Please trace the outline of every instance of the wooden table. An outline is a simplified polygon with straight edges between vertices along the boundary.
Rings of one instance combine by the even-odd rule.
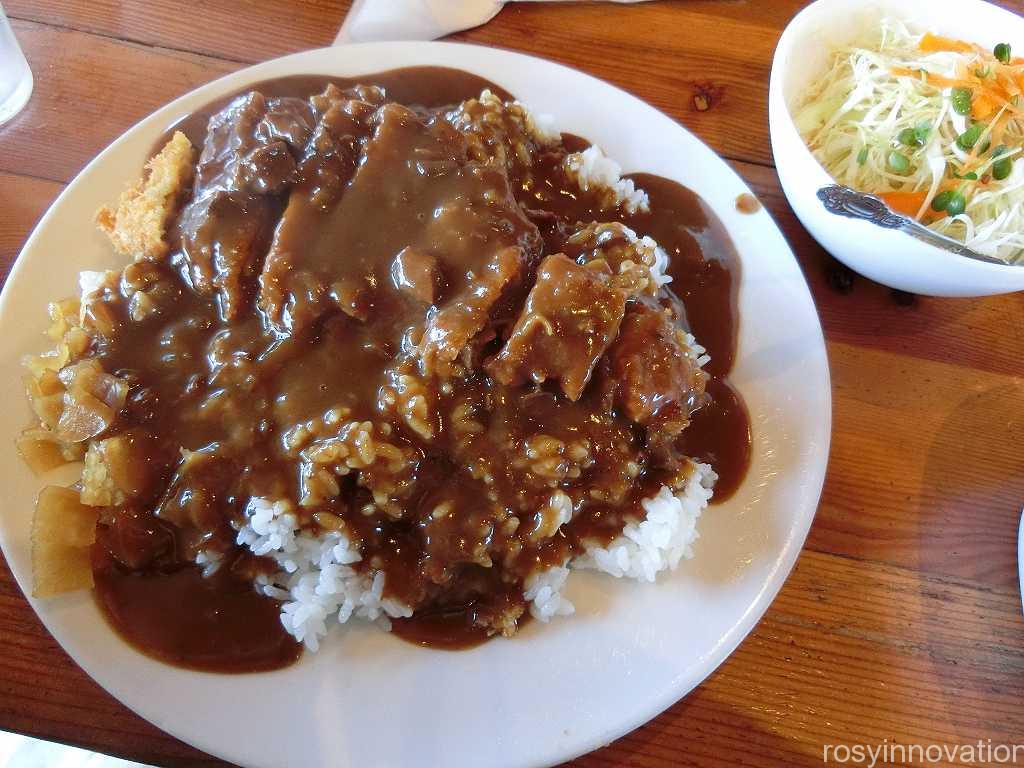
[[[484,27],[456,35],[456,39],[520,50],[567,63],[623,87],[680,121],[728,159],[770,209],[800,259],[825,328],[833,381],[834,421],[830,468],[817,517],[795,571],[763,620],[729,660],[692,694],[647,725],[577,762],[578,766],[742,766],[821,765],[825,744],[967,744],[1024,741],[1024,631],[1016,566],[1016,535],[1024,488],[1024,294],[982,299],[936,299],[902,295],[838,269],[796,221],[781,192],[769,148],[766,103],[770,61],[780,31],[802,3],[797,0],[693,0],[626,6],[514,3]],[[289,5],[251,0],[215,0],[196,13],[190,3],[155,0],[6,0],[5,5],[35,74],[35,92],[26,110],[0,132],[0,268],[6,273],[32,227],[63,187],[95,154],[144,115],[200,84],[247,64],[330,43],[347,9],[345,0],[327,0]],[[219,762],[167,736],[123,707],[76,667],[44,630],[4,567],[0,585],[0,727],[163,765],[201,765]]]

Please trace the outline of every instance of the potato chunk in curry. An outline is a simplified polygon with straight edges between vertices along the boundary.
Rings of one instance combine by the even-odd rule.
[[[33,597],[45,597],[94,586],[90,560],[90,548],[96,537],[97,509],[81,503],[77,492],[73,489],[56,486],[48,486],[39,493],[33,518],[32,531]]]

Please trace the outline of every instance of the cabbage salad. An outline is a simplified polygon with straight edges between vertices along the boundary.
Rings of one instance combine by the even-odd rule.
[[[828,71],[808,87],[794,111],[797,128],[819,162],[840,183],[881,197],[891,209],[911,217],[981,253],[1012,263],[1024,261],[1024,162],[1019,162],[1024,146],[1024,59],[1012,55],[1010,43],[1000,43],[991,51],[968,42],[913,31],[902,21],[886,17],[870,35],[833,52]]]

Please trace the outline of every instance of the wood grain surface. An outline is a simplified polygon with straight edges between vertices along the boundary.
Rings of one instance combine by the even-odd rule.
[[[623,87],[677,119],[729,160],[770,210],[798,256],[819,310],[828,346],[833,383],[834,426],[828,475],[818,514],[797,567],[763,620],[729,660],[687,698],[632,734],[575,762],[580,766],[820,766],[825,744],[923,744],[1024,743],[1024,630],[1016,567],[1016,531],[1024,495],[1024,294],[982,299],[936,299],[898,294],[838,268],[799,225],[781,192],[769,149],[766,103],[771,54],[781,30],[802,4],[796,0],[682,0],[626,6],[582,3],[515,3],[486,26],[455,35],[454,39],[533,53],[574,66]],[[170,0],[4,0],[36,77],[35,94],[24,112],[0,131],[0,271],[5,276],[30,230],[61,189],[94,155],[141,117],[196,86],[252,62],[330,43],[348,6],[343,0],[290,3],[223,0],[196,6]],[[157,730],[115,701],[78,669],[46,633],[4,567],[0,582],[0,727],[164,766],[221,764]],[[1021,13],[1024,1],[1003,3]]]

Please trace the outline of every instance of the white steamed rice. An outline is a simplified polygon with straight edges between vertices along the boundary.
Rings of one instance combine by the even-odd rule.
[[[282,601],[281,619],[286,630],[313,652],[333,624],[344,624],[353,617],[378,623],[384,630],[390,628],[390,619],[413,615],[410,607],[383,595],[385,575],[381,572],[359,573],[352,566],[362,558],[345,535],[332,531],[317,537],[300,530],[289,502],[254,497],[249,503],[248,522],[238,532],[237,541],[256,554],[272,558],[281,570],[272,577],[259,577],[256,587],[268,596]],[[605,547],[592,547],[563,567],[554,567],[533,575],[526,584],[524,594],[533,617],[545,623],[553,617],[572,615],[575,606],[561,594],[571,569],[596,569],[615,577],[654,582],[658,573],[676,568],[681,560],[693,557],[692,546],[697,537],[696,522],[711,498],[716,475],[709,465],[693,463],[693,471],[683,491],[675,496],[664,486],[656,496],[643,501],[644,520],[626,525],[621,535]],[[206,568],[211,559],[202,554]]]
[[[667,274],[669,263],[668,255],[660,245],[650,236],[638,236],[635,231],[625,225],[621,225],[621,229],[626,238],[632,243],[639,243],[643,248],[653,249],[654,263],[650,268],[651,276],[657,288],[661,288],[672,281],[672,277]]]
[[[675,495],[666,487],[662,487],[657,495],[641,502],[646,515],[642,522],[626,524],[621,535],[605,547],[589,547],[584,555],[574,559],[571,564],[573,568],[598,570],[618,578],[624,577],[653,583],[659,572],[675,569],[683,558],[693,557],[692,544],[698,537],[696,526],[697,520],[711,498],[716,475],[708,464],[693,463],[693,471],[683,491]]]
[[[602,150],[594,144],[582,152],[572,153],[565,158],[564,166],[569,175],[574,178],[583,191],[588,191],[591,187],[611,189],[614,193],[616,202],[621,203],[626,211],[631,214],[640,211],[647,211],[649,207],[647,192],[637,188],[632,180],[621,178],[621,166],[613,159],[604,154]]]

